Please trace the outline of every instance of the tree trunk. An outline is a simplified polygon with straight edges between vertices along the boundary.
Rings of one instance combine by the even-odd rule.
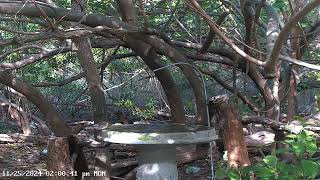
[[[93,109],[94,117],[94,123],[102,123],[108,120],[110,115],[107,106],[102,85],[102,83],[99,78],[99,75],[96,68],[92,51],[91,45],[89,41],[88,37],[81,37],[77,38],[74,38],[73,41],[77,47],[79,60],[81,66],[84,72],[86,81],[88,85]],[[104,148],[96,148],[95,151],[96,152],[95,157],[96,161],[98,160],[103,161],[102,167],[95,164],[95,170],[99,171],[103,169],[106,173],[101,176],[95,178],[97,179],[110,180],[110,165],[109,152]],[[73,11],[81,12],[85,12],[85,7],[86,5],[84,0],[72,0],[72,7]],[[82,162],[78,160],[74,164],[80,165]]]
[[[287,122],[292,121],[296,112],[297,93],[297,77],[296,79],[297,74],[296,72],[297,68],[293,65],[291,65],[291,66],[289,69],[289,90],[287,98],[288,99],[287,116],[286,120]]]
[[[171,112],[171,117],[173,121],[173,122],[182,124],[185,123],[185,116],[184,107],[180,96],[179,91],[175,83],[168,70],[164,69],[155,72],[155,74],[162,86],[165,94],[166,95]],[[153,70],[163,67],[163,65],[159,62],[160,58],[151,47],[142,41],[134,39],[135,38],[128,37],[127,42],[129,47],[137,53],[152,71]],[[150,49],[147,52],[146,49]]]
[[[297,93],[297,72],[295,72],[299,69],[296,66],[292,65],[291,66],[289,69],[289,90],[287,99],[288,99],[287,119],[287,121],[289,121],[293,120],[293,118],[296,112],[296,105],[297,97],[296,99]],[[292,58],[300,60],[301,59],[300,44],[300,39],[298,38],[293,38],[295,39],[291,39],[291,48],[293,52],[292,52],[291,56]],[[294,27],[292,31],[292,36],[295,37],[301,35],[301,34],[298,29],[300,27]]]
[[[67,172],[71,173],[75,173],[70,159],[69,146],[68,140],[67,138],[63,138],[59,137],[61,138],[50,138],[48,142],[48,150],[47,167],[48,173],[53,173],[51,174],[55,176],[48,176],[48,179],[55,180],[73,180],[74,178],[75,177],[59,174],[62,173]]]
[[[227,152],[228,156],[228,165],[232,167],[237,168],[251,165],[250,161],[244,135],[238,108],[230,105],[228,105],[221,101],[217,103],[217,101],[209,101],[209,110],[211,117],[212,124],[214,125],[223,141],[224,147]]]
[[[68,139],[69,148],[69,152],[72,166],[74,171],[76,171],[78,175],[78,176],[74,178],[77,180],[81,180],[82,178],[82,173],[89,172],[88,164],[85,156],[81,146],[77,137],[73,136],[68,136],[67,141]]]
[[[78,38],[74,38],[73,41],[75,44],[80,64],[84,72],[86,81],[87,82],[93,108],[94,120],[96,123],[105,121],[109,119],[109,115],[108,108],[106,104],[102,83],[99,78],[99,77],[94,60],[91,45],[89,41],[88,37],[80,37]],[[72,0],[72,7],[73,11],[85,12],[85,2],[82,0]]]
[[[168,44],[152,36],[143,36],[138,34],[134,34],[134,38],[135,37],[149,44],[159,53],[164,55],[170,59],[175,63],[177,63],[177,65],[188,81],[193,91],[194,95],[196,99],[196,123],[200,125],[206,125],[207,123],[207,117],[205,93],[202,80],[199,76],[196,71],[192,66],[191,62],[182,54],[176,49]]]
[[[136,23],[136,18],[135,14],[136,14],[134,10],[134,6],[132,0],[116,0],[116,1],[118,5],[119,9],[122,19],[122,21],[126,22],[131,25],[135,25]]]
[[[93,56],[90,43],[87,37],[80,37],[82,38],[77,38],[73,39],[77,48],[78,52],[79,60],[81,66],[84,72],[86,81],[87,82],[92,104],[95,123],[107,121],[109,116],[103,89],[102,84],[99,78],[97,70],[95,65]]]

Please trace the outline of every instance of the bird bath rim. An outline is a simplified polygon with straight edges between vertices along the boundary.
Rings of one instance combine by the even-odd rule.
[[[190,144],[207,143],[216,140],[217,138],[214,128],[205,126],[199,126],[179,124],[130,124],[126,125],[112,125],[106,129],[99,131],[97,135],[98,140],[107,141],[107,142],[123,144],[144,145],[155,145],[186,144]]]

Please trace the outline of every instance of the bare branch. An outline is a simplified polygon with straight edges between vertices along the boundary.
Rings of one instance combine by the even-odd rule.
[[[78,80],[84,77],[84,73],[83,72],[79,74],[72,77],[59,82],[48,83],[48,82],[43,83],[31,84],[35,87],[49,87],[56,86],[60,87],[70,83],[74,81]],[[135,54],[116,54],[107,58],[107,60],[103,63],[97,66],[97,68],[99,68],[103,66],[111,60],[124,58],[129,57],[135,56]]]
[[[281,48],[283,44],[286,40],[291,29],[295,25],[307,15],[307,14],[320,5],[320,0],[314,0],[314,1],[305,6],[303,9],[293,16],[280,32],[278,37],[275,43],[271,53],[270,57],[267,62],[265,70],[266,69],[267,74],[271,74],[275,73],[276,69],[279,64],[279,55],[282,48]]]
[[[199,53],[203,54],[208,50],[214,39],[215,35],[214,31],[213,31],[210,29],[209,33],[205,41],[202,46],[202,47],[199,52]],[[217,21],[217,25],[219,25],[220,26],[224,20],[229,14],[229,12],[225,12],[220,15],[218,20]]]
[[[67,47],[63,48],[59,48],[49,51],[50,50],[45,50],[38,54],[30,57],[26,59],[21,60],[16,62],[10,63],[0,63],[0,69],[4,69],[9,70],[18,69],[24,67],[28,65],[36,62],[48,57],[54,56],[54,55],[67,52],[71,50],[71,48],[70,47]]]
[[[41,46],[35,45],[27,45],[25,46],[24,46],[8,51],[0,55],[0,60],[9,55],[12,53],[20,51],[26,49],[32,49],[30,48],[40,49],[44,54],[44,52],[48,52],[49,51]],[[0,66],[1,68],[1,63]]]
[[[292,133],[297,134],[303,129],[303,126],[294,121],[289,124],[285,123],[278,122],[272,119],[260,116],[244,116],[246,117],[242,117],[242,123],[244,124],[248,124],[252,123],[265,125],[268,126],[273,129],[280,131],[284,131]]]
[[[247,54],[232,42],[232,40],[225,36],[218,28],[216,24],[207,14],[195,0],[184,0],[189,7],[205,20],[212,30],[221,38],[235,51],[239,54],[246,60],[260,66],[265,66],[266,63],[262,61],[256,59]]]

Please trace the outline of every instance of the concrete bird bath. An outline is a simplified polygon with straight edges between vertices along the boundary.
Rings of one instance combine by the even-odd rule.
[[[178,174],[176,160],[176,145],[181,144],[190,144],[207,143],[217,139],[214,129],[204,126],[192,126],[176,124],[131,124],[129,125],[113,125],[105,129],[98,132],[97,135],[98,140],[105,141],[113,143],[128,144],[136,145],[140,152],[139,161],[139,166],[137,170],[137,180],[178,180]]]

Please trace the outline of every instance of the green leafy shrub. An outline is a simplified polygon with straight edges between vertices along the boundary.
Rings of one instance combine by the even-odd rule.
[[[144,109],[137,107],[133,101],[129,100],[122,100],[119,102],[114,104],[120,107],[126,108],[130,110],[132,113],[132,114],[140,117],[144,119],[148,119],[153,118],[156,107],[155,102],[151,101],[150,102],[146,104]]]
[[[217,179],[245,180],[250,179],[250,176],[254,175],[256,179],[269,180],[287,180],[316,179],[317,176],[320,176],[320,161],[313,158],[313,156],[318,150],[315,137],[311,132],[307,131],[303,131],[299,134],[295,135],[289,135],[284,142],[289,145],[289,148],[285,150],[280,148],[277,152],[278,156],[288,151],[293,154],[296,159],[297,159],[297,163],[287,164],[279,160],[276,156],[270,155],[264,157],[262,161],[254,165],[238,169],[228,168],[219,168],[216,172]]]

